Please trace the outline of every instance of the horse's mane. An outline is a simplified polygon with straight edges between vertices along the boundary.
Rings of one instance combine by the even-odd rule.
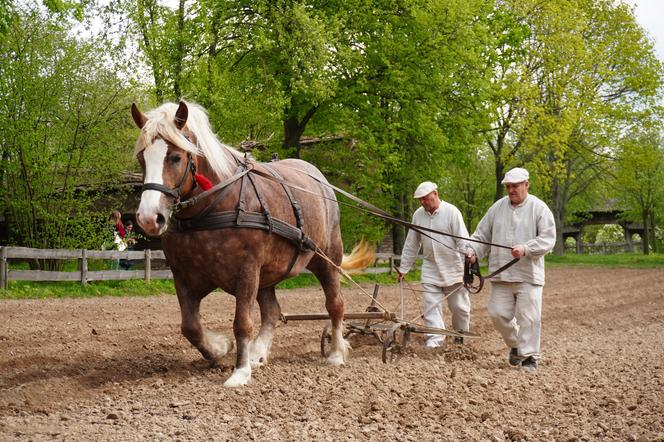
[[[135,147],[135,155],[147,148],[154,140],[158,136],[170,142],[176,146],[188,152],[205,157],[216,174],[220,177],[228,176],[233,174],[237,163],[233,160],[233,156],[241,160],[242,154],[233,148],[220,142],[212,130],[205,109],[196,103],[185,102],[188,108],[187,126],[197,139],[197,146],[191,143],[174,124],[175,115],[179,104],[167,102],[145,114],[148,119],[142,130]]]

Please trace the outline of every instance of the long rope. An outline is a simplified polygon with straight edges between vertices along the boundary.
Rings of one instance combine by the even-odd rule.
[[[354,201],[358,205],[353,205],[312,191],[289,183],[289,186],[303,192],[318,196],[318,197],[349,206],[374,215],[394,223],[403,225],[419,232],[435,241],[444,245],[441,241],[432,236],[424,232],[429,232],[467,241],[511,250],[513,246],[508,246],[456,235],[438,230],[416,225],[393,216],[381,209],[353,195],[348,192],[322,180],[306,172],[288,166],[282,165],[282,166],[301,173],[309,177]],[[252,172],[270,180],[281,183],[286,181],[278,179],[253,168]],[[459,254],[464,252],[457,251]]]

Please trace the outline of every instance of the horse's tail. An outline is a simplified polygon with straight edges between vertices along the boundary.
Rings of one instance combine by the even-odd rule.
[[[375,262],[375,254],[371,245],[363,240],[356,244],[353,248],[350,255],[344,255],[341,265],[341,268],[347,271],[352,270],[360,270],[364,269]]]

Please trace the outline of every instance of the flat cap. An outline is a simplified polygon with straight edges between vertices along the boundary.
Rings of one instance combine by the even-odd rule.
[[[529,180],[529,174],[526,169],[517,167],[510,170],[506,173],[501,183],[504,184],[511,184],[524,182]]]
[[[414,193],[414,198],[418,199],[423,197],[436,190],[437,190],[437,185],[434,183],[429,181],[425,181],[420,184],[416,189]]]

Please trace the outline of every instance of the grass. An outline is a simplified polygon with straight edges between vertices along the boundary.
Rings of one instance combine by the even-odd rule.
[[[0,290],[0,299],[35,299],[58,298],[84,298],[106,296],[150,296],[162,294],[175,294],[175,288],[172,280],[153,280],[149,284],[142,280],[124,280],[122,281],[97,281],[88,283],[84,286],[77,282],[70,281],[50,282],[9,281],[8,290]]]
[[[602,255],[568,254],[562,256],[546,255],[546,264],[554,267],[569,266],[585,266],[615,268],[632,268],[636,269],[664,267],[664,254],[653,254],[647,255],[635,253],[631,254],[623,253],[622,254]]]
[[[77,282],[43,282],[9,281],[8,290],[0,290],[0,299],[22,299],[67,298],[83,298],[103,296],[150,296],[162,294],[175,294],[173,280],[154,280],[148,284],[141,280],[127,280],[125,281],[100,281],[92,282],[84,286]],[[585,255],[569,254],[561,257],[548,254],[546,258],[547,267],[558,267],[581,266],[615,268],[619,267],[639,269],[664,267],[664,254],[656,254],[646,255],[634,254],[596,255]],[[284,281],[277,285],[278,290],[311,287],[318,287],[319,283],[313,275],[306,273]],[[352,276],[355,282],[384,285],[391,285],[396,283],[396,275],[383,273],[381,274],[357,274]],[[410,282],[417,282],[420,277],[419,271],[409,273],[406,279]],[[342,287],[350,287],[351,283],[342,278]],[[486,275],[487,271],[486,267],[482,267],[482,274]]]

